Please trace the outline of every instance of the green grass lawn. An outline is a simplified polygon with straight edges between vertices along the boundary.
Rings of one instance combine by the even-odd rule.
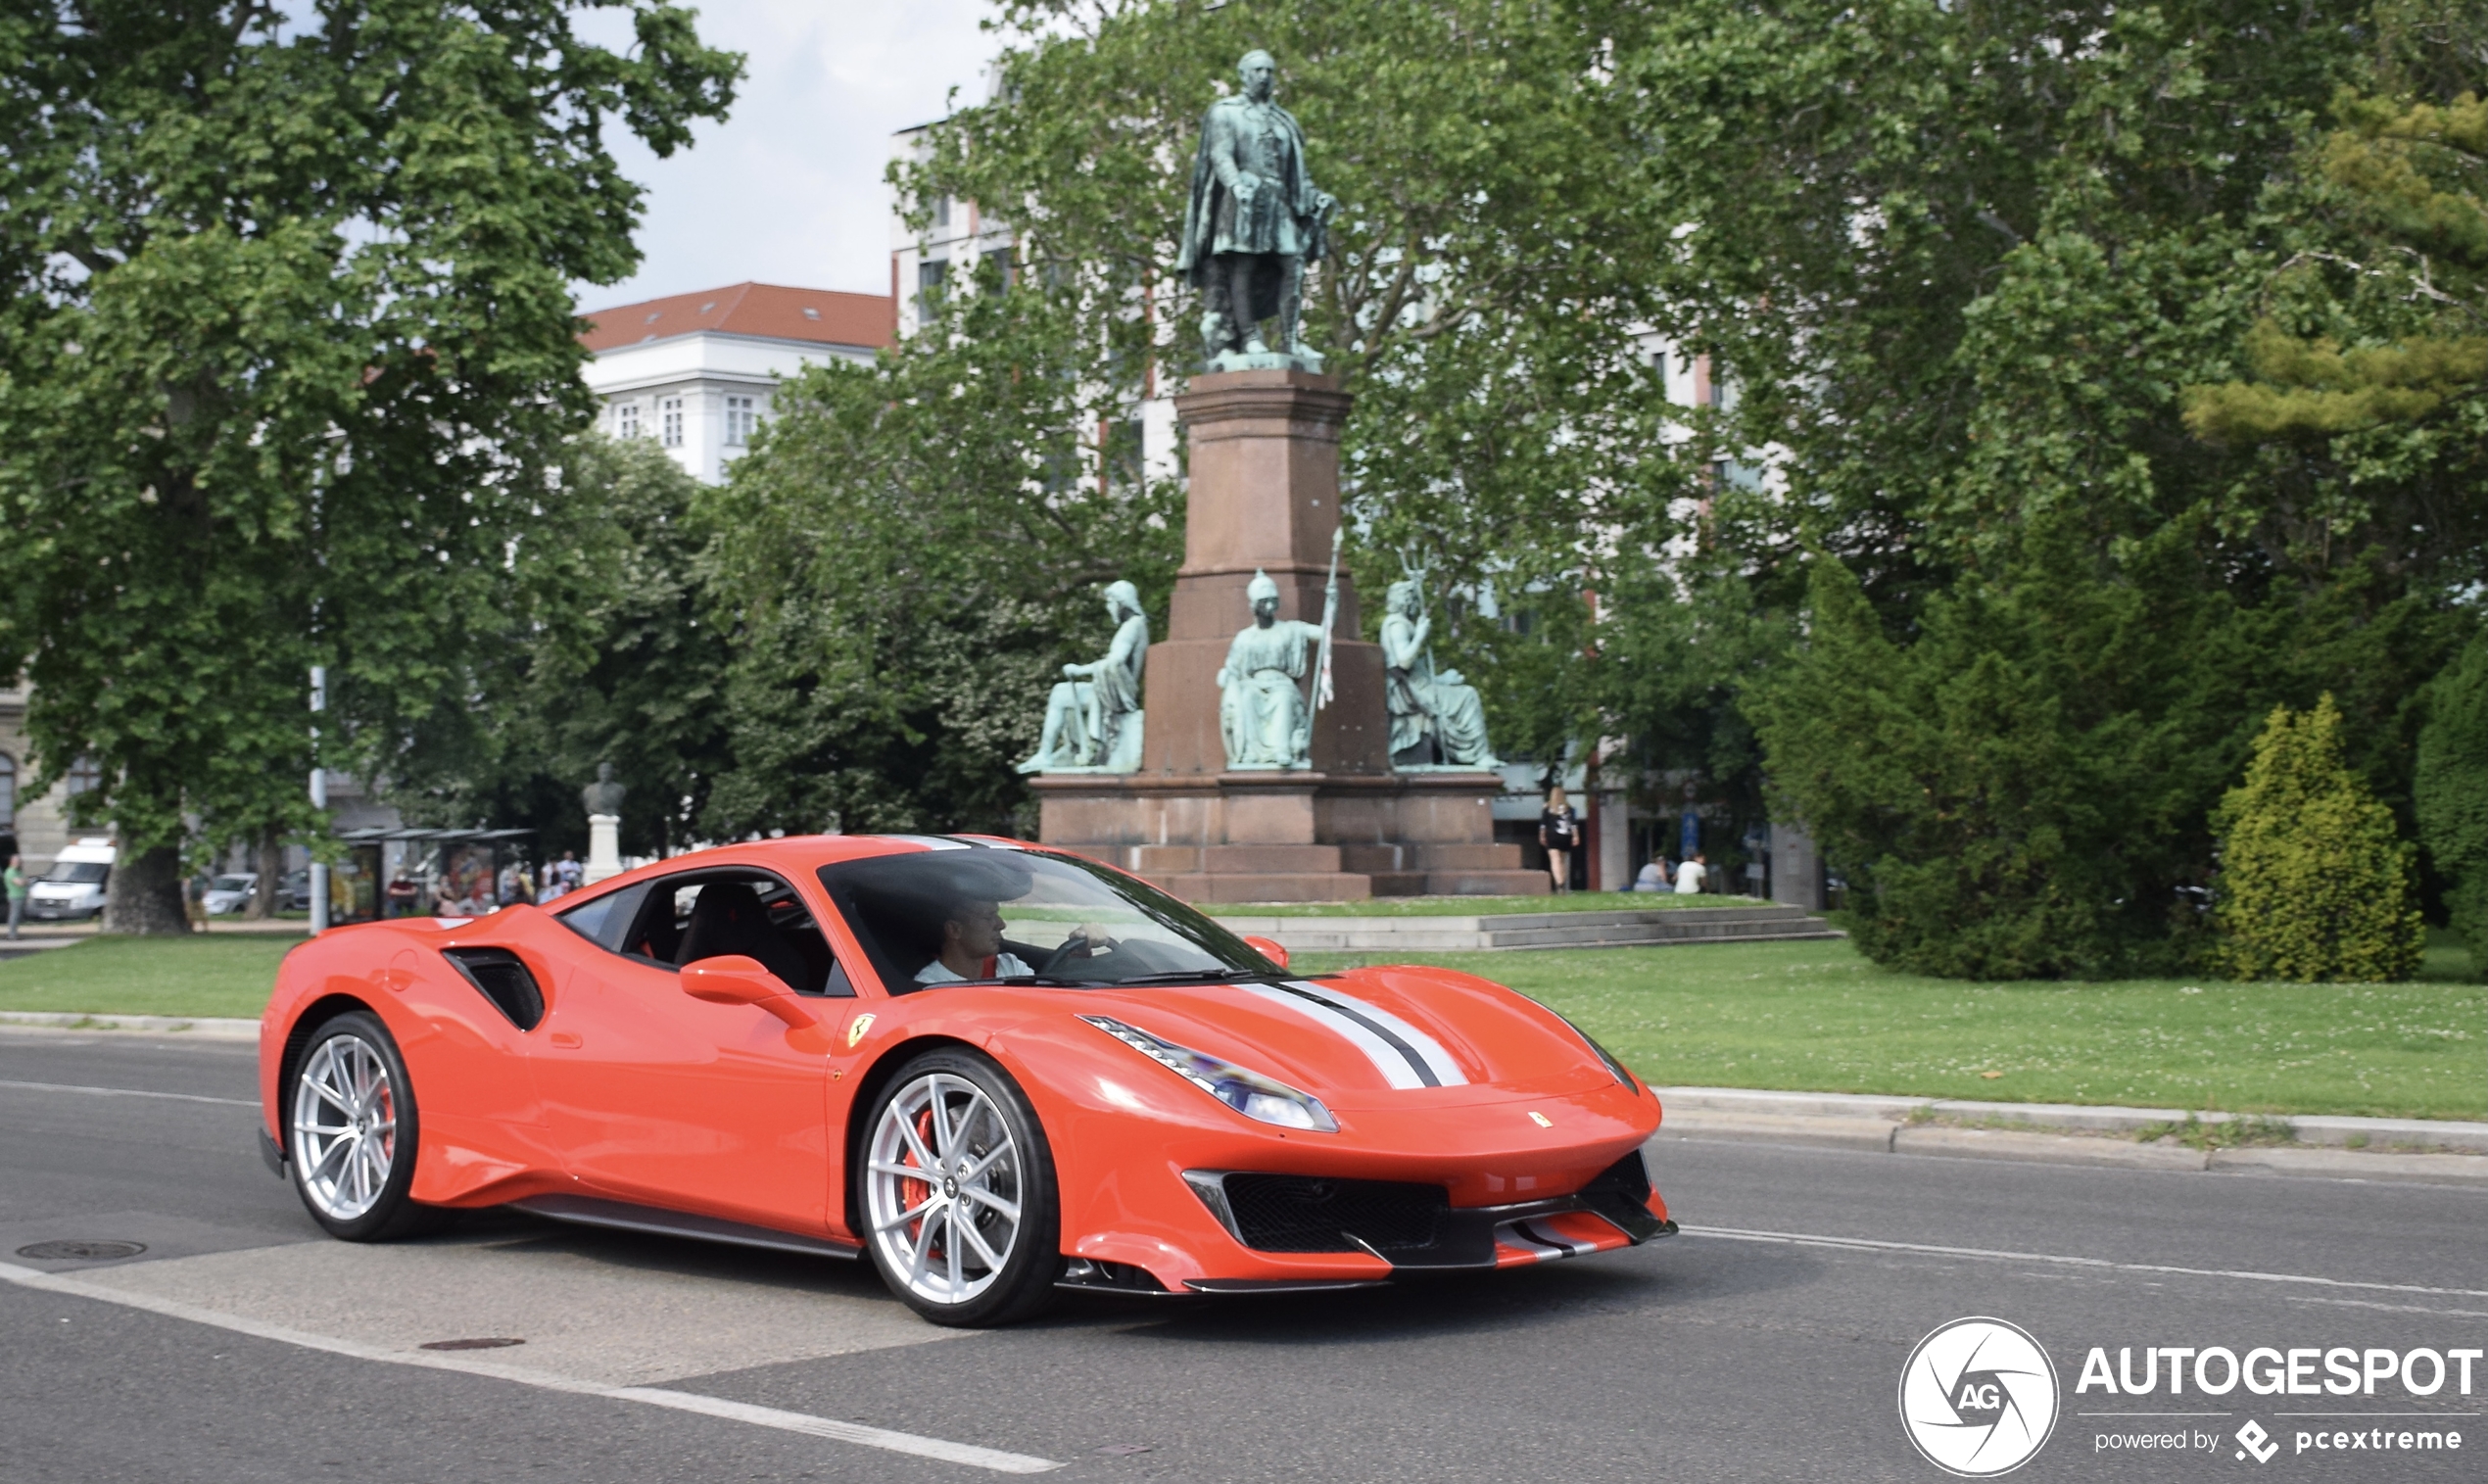
[[[1866,962],[1844,940],[1429,955],[1302,954],[1293,966],[1310,970],[1390,961],[1442,964],[1505,982],[1567,1014],[1651,1082],[2018,1101],[2117,1104],[2244,1112],[2481,1119],[2488,1116],[2488,986],[2464,980],[2468,960],[2458,946],[2440,939],[2419,981],[2375,985],[2243,984],[2210,979],[2071,983],[1978,983],[1892,974]]]
[[[2094,983],[1973,983],[1890,973],[1865,962],[1843,940],[1429,955],[1298,954],[1295,966],[1308,971],[1385,961],[1440,963],[1506,982],[1569,1014],[1652,1082],[2031,1101],[2116,1103],[2239,1112],[2488,1118],[2488,987],[2466,980],[2467,956],[2440,934],[2420,981],[2391,985],[2238,984],[2217,980],[2131,981]],[[0,963],[0,1009],[256,1018],[291,936],[227,933],[177,939],[102,938]]]
[[[1289,903],[1220,903],[1210,909],[1218,917],[1262,917],[1284,916],[1328,917],[1474,916],[1493,914],[1646,910],[1769,906],[1768,902],[1751,897],[1707,894],[1680,897],[1671,893],[1574,892],[1558,896],[1444,896],[1381,897],[1346,902]]]
[[[75,1011],[144,1015],[257,1018],[265,1006],[280,959],[302,937],[275,933],[210,933],[181,938],[97,937],[66,947],[0,961],[0,1010]]]

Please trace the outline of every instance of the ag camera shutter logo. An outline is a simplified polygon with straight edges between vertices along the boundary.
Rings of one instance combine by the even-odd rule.
[[[1974,1316],[1952,1320],[1921,1339],[1905,1363],[1897,1396],[1904,1429],[1919,1452],[1933,1464],[1959,1477],[1986,1478],[2009,1473],[2036,1455],[2048,1440],[2059,1415],[2059,1386],[2052,1361],[2031,1333],[2001,1319]]]

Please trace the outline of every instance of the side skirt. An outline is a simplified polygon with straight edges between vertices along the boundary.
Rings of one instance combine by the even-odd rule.
[[[510,1203],[512,1208],[542,1217],[584,1225],[684,1237],[755,1248],[849,1260],[862,1256],[860,1246],[664,1209],[576,1195],[542,1195]]]

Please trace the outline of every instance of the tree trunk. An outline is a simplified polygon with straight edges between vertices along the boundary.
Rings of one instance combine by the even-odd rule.
[[[244,914],[250,919],[263,920],[273,916],[279,880],[282,873],[283,853],[279,836],[271,829],[263,833],[258,843],[255,866],[257,877],[256,888]]]
[[[101,932],[108,934],[154,935],[186,934],[191,931],[184,898],[179,849],[172,845],[161,845],[136,854],[124,851],[110,876]]]

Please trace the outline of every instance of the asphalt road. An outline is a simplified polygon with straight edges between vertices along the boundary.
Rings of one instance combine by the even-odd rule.
[[[2373,1395],[2126,1397],[2075,1390],[2088,1349],[2206,1346],[2446,1351],[2488,1344],[2488,1192],[2428,1186],[2074,1168],[1661,1140],[1652,1164],[1686,1234],[1640,1249],[1495,1275],[1312,1299],[1166,1303],[1081,1301],[1020,1330],[960,1336],[921,1326],[862,1268],[480,1216],[422,1243],[370,1249],[324,1241],[251,1151],[252,1048],[240,1044],[0,1031],[0,1262],[75,1280],[76,1292],[0,1281],[0,1480],[982,1480],[989,1468],[820,1435],[851,1424],[1058,1463],[1061,1480],[1937,1480],[1900,1428],[1895,1388],[1913,1345],[1948,1319],[1991,1315],[2034,1333],[2058,1367],[2063,1412],[2047,1445],[2016,1478],[2127,1480],[2266,1474],[2357,1480],[2478,1479],[2488,1472],[2488,1364],[2421,1398],[2385,1379]],[[2460,1453],[2296,1451],[2299,1431],[2459,1430]],[[18,1248],[61,1236],[145,1242],[141,1258],[108,1265],[27,1261]],[[509,1376],[402,1364],[428,1339],[523,1338],[525,1345],[448,1355],[444,1364],[515,1366]],[[2280,1445],[2268,1463],[2242,1458],[2231,1434],[2253,1418]],[[2105,1441],[2157,1433],[2211,1446],[2134,1453]]]

